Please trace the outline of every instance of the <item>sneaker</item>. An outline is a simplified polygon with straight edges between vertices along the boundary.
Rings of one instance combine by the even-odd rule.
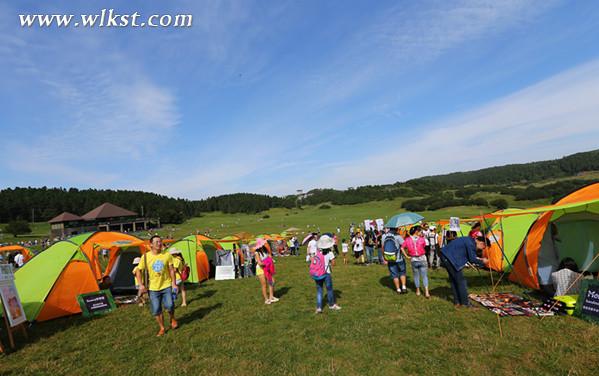
[[[401,289],[397,289],[396,292],[396,293],[401,295],[402,294],[402,290]]]
[[[332,305],[334,306],[329,306],[329,309],[334,310],[341,310],[341,307],[336,304]]]
[[[315,312],[317,314],[321,314],[322,313],[322,309],[321,308],[317,308]]]
[[[408,293],[408,289],[406,287],[402,287],[402,294],[406,294]]]
[[[268,298],[267,301],[266,299],[264,303],[268,305],[272,304],[271,303],[271,302]]]
[[[281,300],[275,297],[274,297],[270,299],[271,303],[274,302],[279,302],[277,301]]]

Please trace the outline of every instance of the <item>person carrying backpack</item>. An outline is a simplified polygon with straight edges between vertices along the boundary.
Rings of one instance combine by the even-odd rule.
[[[407,293],[406,280],[406,266],[405,259],[407,256],[402,249],[402,247],[404,240],[401,236],[397,234],[397,228],[389,228],[389,230],[382,238],[382,246],[384,262],[387,265],[397,293],[402,294]],[[401,281],[401,290],[400,287],[400,279]]]
[[[331,249],[334,247],[334,242],[332,238],[324,234],[318,241],[318,248],[315,254],[310,257],[310,265],[309,269],[310,275],[316,284],[317,296],[317,305],[316,312],[317,314],[322,313],[323,307],[323,286],[324,288],[326,285],[328,306],[332,310],[341,310],[340,306],[336,304],[333,287],[333,283],[331,274],[334,263],[335,256]]]

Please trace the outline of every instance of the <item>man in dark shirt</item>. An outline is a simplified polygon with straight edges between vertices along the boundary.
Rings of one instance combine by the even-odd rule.
[[[454,240],[449,244],[444,247],[441,251],[441,258],[444,266],[448,273],[451,286],[453,293],[455,307],[465,306],[466,307],[472,307],[468,298],[467,284],[463,273],[463,269],[468,262],[484,267],[488,260],[484,258],[478,258],[476,255],[476,250],[484,250],[489,244],[489,239],[482,237],[477,237],[476,239],[469,237],[461,237]]]

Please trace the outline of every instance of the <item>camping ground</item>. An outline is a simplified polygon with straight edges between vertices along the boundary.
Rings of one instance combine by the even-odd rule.
[[[456,310],[449,300],[450,290],[444,270],[431,272],[432,300],[413,295],[398,296],[391,289],[386,268],[381,266],[338,265],[334,270],[334,286],[343,310],[316,316],[314,312],[315,289],[302,256],[277,259],[277,289],[281,302],[269,306],[263,305],[256,279],[240,279],[232,281],[211,281],[190,288],[190,305],[177,311],[181,327],[160,339],[154,337],[156,329],[147,307],[127,306],[105,316],[89,319],[77,316],[37,324],[30,328],[30,340],[17,339],[19,348],[11,354],[1,356],[0,372],[6,374],[86,374],[91,373],[112,374],[267,374],[389,374],[400,372],[407,374],[559,374],[591,374],[599,370],[599,326],[572,317],[528,318],[513,317],[500,319],[486,310]],[[331,208],[277,209],[254,215],[211,213],[190,220],[181,225],[166,225],[163,231],[179,237],[194,231],[210,229],[215,236],[242,231],[271,233],[293,226],[308,229],[307,225],[320,227],[322,231],[333,231],[338,224],[346,234],[349,222],[377,216],[390,216],[399,210],[400,201],[383,201]],[[489,208],[461,207],[422,214],[430,220],[456,215],[466,217]],[[472,271],[468,275],[471,292],[487,292],[491,284],[489,273]],[[522,293],[521,287],[503,281],[498,290]]]
[[[268,306],[263,304],[257,280],[210,281],[190,289],[190,305],[176,310],[181,327],[162,338],[154,337],[156,328],[147,308],[128,306],[102,317],[88,319],[78,316],[41,323],[30,329],[30,341],[18,340],[19,350],[1,357],[1,372],[5,374],[217,374],[225,375],[258,374],[394,374],[400,370],[404,374],[578,374],[593,374],[598,370],[599,348],[599,327],[573,317],[527,318],[501,318],[503,337],[499,335],[498,318],[487,310],[456,310],[448,299],[450,292],[444,270],[431,272],[431,289],[433,297],[429,300],[411,294],[399,296],[391,290],[386,268],[379,266],[338,265],[334,271],[334,287],[342,310],[338,312],[325,311],[322,315],[314,315],[315,290],[302,257],[287,257],[277,259],[277,292],[282,301]],[[488,290],[490,281],[487,273],[468,272],[471,292]],[[501,290],[521,292],[517,286],[502,283]]]

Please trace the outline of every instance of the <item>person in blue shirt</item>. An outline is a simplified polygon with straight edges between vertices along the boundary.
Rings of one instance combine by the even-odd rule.
[[[441,260],[448,273],[454,299],[454,303],[456,307],[464,306],[467,307],[472,307],[468,298],[467,284],[463,273],[463,269],[468,262],[479,266],[484,267],[488,260],[484,258],[478,258],[476,252],[478,250],[483,251],[489,244],[489,240],[483,236],[475,238],[469,237],[461,237],[454,240],[441,249]]]

